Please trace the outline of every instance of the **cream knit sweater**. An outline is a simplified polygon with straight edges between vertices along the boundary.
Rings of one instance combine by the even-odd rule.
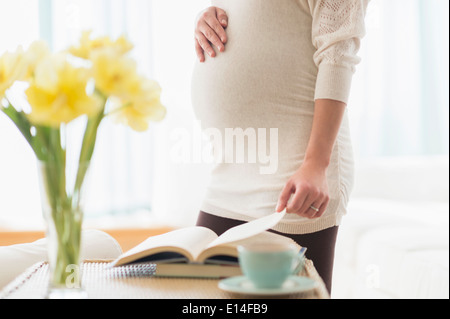
[[[356,67],[360,60],[357,55],[365,29],[364,21],[368,0],[213,0],[212,4],[225,10],[230,18],[227,32],[229,39],[224,53],[218,53],[217,57],[196,65],[193,76],[192,98],[195,112],[203,127],[213,140],[214,150],[218,158],[202,208],[204,212],[223,217],[246,221],[274,213],[279,196],[286,183],[303,163],[312,128],[315,99],[330,99],[348,102],[352,78]],[[340,224],[345,213],[353,183],[353,158],[348,119],[346,114],[332,156],[332,162],[328,170],[328,181],[331,199],[328,209],[320,219],[310,220],[289,214],[275,230],[289,234],[302,234],[320,231]],[[271,154],[270,170],[267,159],[262,154]],[[229,146],[230,137],[236,143],[235,148]],[[242,145],[238,145],[239,136],[243,132],[245,139],[240,140]],[[222,143],[217,143],[219,136],[223,137]],[[238,159],[236,154],[240,154],[245,160]]]

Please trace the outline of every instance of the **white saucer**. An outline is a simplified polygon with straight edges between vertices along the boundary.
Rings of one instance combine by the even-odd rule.
[[[273,289],[259,289],[254,286],[244,275],[240,277],[236,277],[230,278],[224,280],[219,283],[219,288],[224,291],[233,293],[260,296],[273,296],[288,295],[290,294],[306,292],[317,288],[317,282],[309,278],[305,277],[291,276],[281,288]]]

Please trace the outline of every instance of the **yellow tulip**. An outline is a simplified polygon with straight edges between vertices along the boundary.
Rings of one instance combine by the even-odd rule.
[[[77,118],[83,115],[91,116],[101,111],[102,105],[101,100],[94,95],[87,94],[87,86],[91,77],[90,70],[83,68],[77,68],[73,66],[66,60],[64,55],[58,55],[56,56],[50,56],[41,61],[36,68],[34,78],[26,92],[31,108],[31,113],[28,115],[31,122],[41,125],[57,127],[63,123],[68,123]]]
[[[115,50],[109,49],[98,50],[92,57],[93,67],[93,73],[97,89],[107,96],[114,96],[123,97],[129,94],[136,82],[138,77],[136,62],[131,58],[118,54]]]
[[[161,103],[160,99],[161,93],[161,89],[157,82],[143,78],[139,78],[139,82],[133,86],[134,91],[130,92],[129,99],[125,100],[121,99],[112,99],[113,111],[116,121],[127,125],[136,131],[141,132],[146,131],[149,127],[149,122],[154,121],[162,121],[165,117],[167,112],[165,107]]]
[[[23,49],[19,47],[16,52],[12,53],[8,52],[4,53],[0,58],[0,99],[4,96],[6,91],[13,85],[15,81],[21,80],[25,75],[27,71],[27,65]]]
[[[134,46],[123,36],[114,41],[109,37],[101,37],[93,39],[91,38],[92,30],[83,32],[78,46],[73,46],[69,49],[69,53],[77,57],[85,59],[90,59],[92,54],[98,50],[108,48],[113,49],[117,53],[123,55],[127,53],[132,50]]]
[[[51,52],[46,42],[42,41],[33,42],[25,53],[25,57],[28,64],[27,71],[25,76],[25,80],[31,80],[34,76],[35,70],[38,64],[47,57],[51,54]]]

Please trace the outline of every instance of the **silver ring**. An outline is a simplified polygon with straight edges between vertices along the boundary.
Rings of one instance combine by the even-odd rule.
[[[321,210],[313,206],[310,207],[310,208],[315,211],[318,212]]]

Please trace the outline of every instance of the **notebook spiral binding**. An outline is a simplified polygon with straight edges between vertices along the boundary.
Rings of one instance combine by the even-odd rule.
[[[108,269],[108,275],[113,278],[145,278],[154,276],[156,272],[156,264],[145,263],[141,264],[137,263],[138,264],[134,264],[118,267]]]

